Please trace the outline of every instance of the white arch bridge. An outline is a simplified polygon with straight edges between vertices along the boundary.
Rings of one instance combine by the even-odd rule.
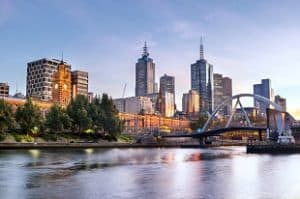
[[[267,125],[263,127],[256,127],[252,124],[244,107],[241,102],[240,98],[252,98],[256,100],[264,103],[273,107],[273,109],[279,112],[283,112],[283,108],[279,105],[265,97],[259,95],[244,93],[243,94],[239,94],[227,99],[213,111],[204,125],[201,131],[190,133],[192,134],[170,135],[166,135],[161,137],[196,137],[198,138],[218,135],[229,131],[251,131],[255,132],[259,131],[260,133],[270,127]],[[234,105],[232,108],[231,113],[228,120],[223,128],[209,129],[209,126],[217,116],[218,112],[225,108],[226,106],[231,105],[234,100],[236,100]],[[241,112],[244,117],[246,121],[246,125],[242,124],[238,126],[231,126],[232,121],[238,107],[239,105]],[[289,117],[294,122],[294,118],[288,113],[287,113]],[[267,116],[268,118],[268,113]]]

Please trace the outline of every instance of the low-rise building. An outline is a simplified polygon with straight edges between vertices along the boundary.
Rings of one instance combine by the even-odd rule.
[[[135,97],[132,97],[116,99],[113,100],[116,107],[119,111],[120,112],[136,114],[153,114],[154,112],[154,111],[151,99],[149,97],[143,96],[139,96]]]
[[[83,95],[87,97],[88,95],[88,72],[76,70],[77,71],[72,71],[71,75],[72,87],[72,97],[74,98],[78,95]]]

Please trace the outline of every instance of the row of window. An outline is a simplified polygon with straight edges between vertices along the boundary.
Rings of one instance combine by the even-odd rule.
[[[52,81],[52,79],[48,78],[49,79],[45,78],[39,78],[41,79],[36,79],[27,81],[27,84],[30,85],[38,84],[42,84],[43,81],[44,85],[48,85],[50,81],[51,83]]]
[[[38,87],[40,88],[35,88],[27,89],[29,93],[32,93],[40,91],[50,91],[53,89],[50,87],[51,88],[47,87]]]

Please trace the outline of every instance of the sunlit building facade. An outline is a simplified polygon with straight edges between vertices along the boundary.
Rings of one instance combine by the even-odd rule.
[[[192,115],[198,115],[200,107],[199,105],[200,99],[199,99],[200,97],[197,91],[193,90],[191,90],[187,93],[184,93],[182,99],[182,110],[185,114]]]
[[[53,102],[58,104],[64,107],[66,107],[69,103],[71,99],[71,92],[72,94],[71,85],[71,73],[67,65],[66,66],[62,60],[58,65],[57,67],[57,71],[55,73],[54,71],[53,77],[52,100]]]
[[[45,58],[37,60],[27,63],[27,70],[26,91],[26,96],[45,101],[51,101],[52,99],[52,87],[53,75],[57,70],[57,68],[58,64],[62,61],[55,59],[50,59]],[[71,66],[64,62],[64,63],[69,71],[71,70]]]

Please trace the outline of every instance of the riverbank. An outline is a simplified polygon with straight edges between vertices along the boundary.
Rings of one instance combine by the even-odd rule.
[[[56,148],[60,149],[71,148],[207,148],[225,146],[242,146],[239,144],[216,144],[202,145],[198,144],[178,143],[150,143],[146,144],[128,143],[36,143],[38,144],[30,143],[0,143],[0,150],[5,149],[47,149]]]
[[[283,144],[271,143],[269,144],[249,144],[246,146],[247,150],[246,149],[247,153],[257,153],[264,154],[262,153],[271,154],[287,154],[300,153],[300,144]]]

